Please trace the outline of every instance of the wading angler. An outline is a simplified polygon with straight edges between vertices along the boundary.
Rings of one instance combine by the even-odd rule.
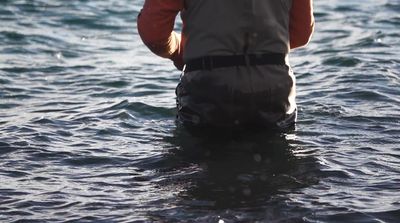
[[[178,120],[187,126],[235,127],[254,126],[271,129],[276,128],[280,129],[292,126],[296,122],[297,111],[295,99],[296,93],[295,78],[290,67],[288,54],[293,49],[307,44],[313,32],[314,24],[312,0],[146,0],[138,19],[138,28],[140,36],[147,47],[158,56],[171,59],[176,67],[183,72],[176,90],[178,115]],[[180,13],[183,24],[181,35],[173,31],[175,18]]]

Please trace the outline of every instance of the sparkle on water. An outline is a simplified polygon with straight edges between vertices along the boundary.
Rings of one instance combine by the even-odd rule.
[[[296,129],[283,134],[267,132],[263,133],[216,134],[206,137],[201,133],[193,135],[175,124],[175,99],[174,90],[180,75],[169,61],[153,56],[140,40],[136,30],[136,17],[144,1],[111,0],[107,1],[94,0],[88,1],[2,0],[0,7],[0,222],[202,222],[397,222],[400,218],[400,71],[400,2],[396,0],[356,0],[352,1],[326,0],[315,1],[316,31],[309,46],[292,52],[291,63],[297,78],[299,116]],[[177,29],[182,26],[178,20]]]

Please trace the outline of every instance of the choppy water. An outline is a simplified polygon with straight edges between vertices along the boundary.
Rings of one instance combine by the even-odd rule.
[[[309,47],[293,52],[291,59],[298,83],[299,121],[295,130],[284,134],[263,133],[238,135],[231,137],[209,138],[193,136],[175,124],[175,101],[174,90],[180,75],[169,62],[155,57],[143,46],[137,34],[135,20],[143,1],[112,0],[108,1],[93,0],[89,1],[1,0],[0,8],[0,222],[139,222],[143,221],[178,222],[264,222],[400,222],[400,2],[396,0],[319,0],[315,2],[316,32]]]

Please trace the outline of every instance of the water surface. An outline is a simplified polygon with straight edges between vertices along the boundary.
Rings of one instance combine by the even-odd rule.
[[[357,0],[353,1],[323,0],[315,1],[316,31],[309,46],[292,52],[291,62],[297,78],[299,117],[296,129],[285,133],[253,133],[206,137],[192,135],[175,124],[175,99],[174,90],[180,75],[169,61],[155,57],[142,45],[136,30],[136,17],[144,1],[102,1],[98,0],[86,1],[4,0],[0,4],[0,222],[7,222],[218,222],[370,222],[397,222],[400,217],[400,43],[400,4],[398,0]]]

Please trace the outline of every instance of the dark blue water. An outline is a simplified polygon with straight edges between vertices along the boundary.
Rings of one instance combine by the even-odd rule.
[[[291,60],[297,77],[299,120],[295,130],[285,133],[253,133],[207,137],[190,134],[175,124],[175,99],[174,90],[180,75],[169,61],[155,57],[143,46],[137,34],[135,21],[143,1],[112,0],[108,1],[93,0],[89,1],[1,0],[0,5],[0,222],[302,222],[400,222],[400,2],[396,0],[356,0],[352,1],[320,0],[315,2],[316,31],[309,46],[292,52]]]

